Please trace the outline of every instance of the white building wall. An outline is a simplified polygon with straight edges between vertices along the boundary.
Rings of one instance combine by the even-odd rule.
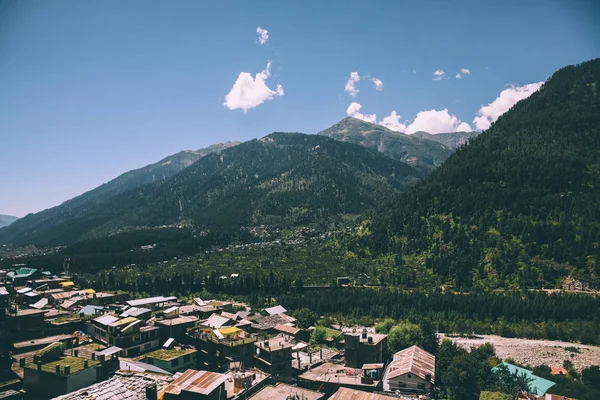
[[[427,382],[423,379],[413,374],[405,374],[389,379],[384,377],[383,388],[384,391],[393,392],[397,390],[405,390],[416,391],[420,390],[425,391],[429,391],[431,388],[431,383]],[[419,388],[419,384],[424,385],[424,388]]]

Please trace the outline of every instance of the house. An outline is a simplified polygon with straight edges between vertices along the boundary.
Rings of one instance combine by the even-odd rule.
[[[173,338],[179,342],[182,342],[185,338],[187,329],[195,326],[195,325],[199,318],[192,316],[177,316],[161,320],[155,321],[155,326],[159,327],[161,328],[160,333],[161,340],[165,341],[169,339],[169,338]]]
[[[161,397],[165,400],[186,400],[190,399],[199,400],[226,400],[227,396],[227,392],[225,387],[225,383],[227,379],[226,375],[214,372],[200,371],[189,369],[179,376],[172,382],[165,387],[160,393]]]
[[[266,386],[256,393],[248,398],[250,400],[284,400],[293,399],[316,400],[320,400],[325,398],[325,394],[319,392],[301,388],[297,386],[294,386],[283,383],[278,383],[273,386]]]
[[[138,319],[133,317],[120,318],[110,314],[106,314],[91,321],[94,328],[92,335],[99,341],[105,344],[122,348],[120,355],[124,357],[133,357],[145,352],[158,348],[160,344],[159,333],[160,328],[158,326],[144,325],[144,321]]]
[[[145,372],[161,374],[172,376],[173,374],[170,372],[148,363],[142,362],[135,359],[123,358],[119,358],[119,369],[125,371],[141,372]]]
[[[372,392],[378,389],[380,385],[380,381],[368,375],[361,369],[350,368],[337,364],[326,362],[309,369],[298,377],[305,385],[331,395],[337,391],[340,386],[350,388],[354,390],[363,390],[368,392]]]
[[[101,399],[115,399],[140,400],[156,400],[159,393],[170,383],[175,379],[171,376],[162,374],[133,371],[117,371],[114,376],[107,380],[84,388],[66,395],[55,398],[54,400],[76,400]]]
[[[5,324],[7,336],[22,339],[31,339],[40,337],[44,335],[44,316],[47,311],[45,310],[31,309],[16,309],[12,308],[6,315],[6,324]]]
[[[120,315],[121,318],[129,317],[133,317],[137,318],[141,320],[147,320],[151,317],[152,313],[152,310],[148,308],[138,307],[129,307],[129,308],[122,312]]]
[[[364,363],[382,363],[386,361],[388,357],[387,340],[387,335],[367,332],[366,328],[363,328],[362,332],[350,332],[344,334],[346,367],[361,368]]]
[[[407,398],[399,398],[395,396],[389,396],[378,393],[371,393],[363,391],[342,387],[340,387],[328,400],[402,400]]]
[[[23,387],[29,395],[40,396],[44,398],[48,398],[57,396],[71,392],[91,385],[99,381],[101,374],[99,361],[86,359],[77,357],[63,356],[60,343],[54,343],[37,352],[34,357],[33,363],[25,363],[24,368],[24,372]]]
[[[287,311],[283,306],[279,305],[278,306],[270,307],[271,308],[266,308],[265,311],[268,315],[272,315],[283,314],[287,312]]]
[[[492,371],[496,371],[503,366],[505,367],[513,374],[525,375],[526,377],[530,379],[529,385],[531,390],[531,393],[538,396],[544,396],[550,387],[554,386],[555,382],[550,381],[533,374],[532,371],[519,367],[509,363],[504,362],[491,369]]]
[[[209,305],[205,305],[189,304],[191,305],[186,305],[179,307],[179,315],[192,315],[202,319],[206,318],[218,310],[214,307]]]
[[[227,369],[230,363],[234,362],[238,362],[247,367],[253,364],[253,358],[255,353],[254,338],[244,331],[236,327],[224,327],[217,329],[197,328],[188,332],[188,341],[192,342],[201,354],[202,368],[216,371]]]
[[[198,350],[189,347],[176,346],[169,349],[161,349],[150,352],[145,355],[145,362],[172,373],[185,371],[190,368],[196,367],[197,357]]]
[[[267,382],[270,377],[270,375],[263,372],[256,368],[247,368],[241,369],[233,367],[225,375],[227,379],[225,382],[225,386],[228,399],[246,399],[253,394],[260,390]]]
[[[435,356],[416,346],[412,346],[394,354],[393,359],[388,366],[383,379],[383,390],[387,392],[404,391],[412,391],[429,392],[432,388],[435,382]]]
[[[141,299],[131,300],[126,301],[127,304],[132,307],[140,307],[149,308],[153,311],[164,308],[166,304],[177,300],[177,297],[173,296],[166,297],[162,296],[158,296],[154,297]]]
[[[212,314],[210,317],[200,323],[201,326],[209,328],[218,329],[224,327],[233,326],[236,324],[235,320],[228,318],[218,314]]]
[[[275,333],[275,326],[281,324],[289,324],[292,326],[297,326],[297,320],[283,313],[272,315],[264,316],[260,314],[250,315],[245,318],[251,322],[251,324],[248,330],[254,333],[265,334],[271,334]]]
[[[27,280],[35,279],[42,276],[41,270],[36,269],[22,266],[12,271],[8,272],[7,277],[12,280],[14,286],[22,285],[26,283]]]
[[[255,342],[254,344],[258,350],[255,356],[255,361],[258,367],[272,375],[282,375],[292,370],[292,351],[294,344],[290,342],[289,338],[284,336],[279,336],[267,340]]]
[[[209,302],[206,304],[214,307],[218,310],[229,312],[233,311],[233,303],[228,301],[220,301],[214,300]]]
[[[310,338],[310,332],[306,331],[306,330],[291,326],[282,324],[279,324],[274,327],[274,330],[278,333],[283,333],[293,337],[298,340],[305,342],[309,342]]]

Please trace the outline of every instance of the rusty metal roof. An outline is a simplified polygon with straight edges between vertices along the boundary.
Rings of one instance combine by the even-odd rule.
[[[384,395],[383,394],[367,392],[359,390],[348,388],[342,387],[328,400],[401,400],[397,397]]]
[[[389,365],[384,376],[384,380],[390,379],[399,376],[409,373],[411,373],[425,380],[427,375],[430,375],[431,383],[435,383],[435,356],[416,346],[412,346],[394,354],[393,360]]]
[[[211,393],[227,380],[227,376],[216,372],[200,371],[188,369],[165,388],[164,393],[178,395],[182,392],[189,392],[207,395]]]

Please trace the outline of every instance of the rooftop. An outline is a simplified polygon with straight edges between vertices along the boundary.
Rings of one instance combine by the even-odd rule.
[[[278,336],[267,340],[262,340],[255,342],[255,346],[265,350],[270,351],[280,350],[286,348],[291,348],[295,345],[286,338],[282,336]]]
[[[213,391],[227,380],[226,375],[214,372],[200,371],[189,369],[182,374],[176,377],[175,381],[166,386],[163,393],[178,395],[182,392],[190,392],[205,395],[212,393]]]
[[[198,321],[198,318],[194,316],[179,316],[179,317],[168,319],[155,321],[156,324],[159,324],[165,326],[172,326],[181,325]]]
[[[158,393],[169,383],[174,379],[167,375],[143,372],[137,372],[117,371],[115,375],[108,380],[98,383],[68,394],[55,398],[55,400],[79,400],[102,399],[117,399],[146,400],[145,388],[148,384],[156,383]]]
[[[387,338],[387,335],[385,334],[370,333],[370,332],[367,333],[366,338],[363,338],[363,333],[361,332],[355,332],[349,333],[345,332],[345,335],[356,336],[360,337],[360,343],[369,344],[377,344],[381,342],[383,340]],[[371,337],[372,342],[368,342]]]
[[[190,348],[185,348],[177,347],[172,349],[160,349],[146,354],[146,357],[158,359],[168,361],[190,354],[197,352],[197,350]]]
[[[119,318],[113,315],[108,314],[95,318],[93,321],[100,325],[108,326],[109,325],[119,320]]]
[[[337,364],[329,363],[324,363],[305,372],[299,376],[302,379],[317,382],[328,382],[333,384],[344,385],[360,386],[374,388],[379,384],[379,380],[373,380],[373,383],[362,383],[361,379],[362,375],[362,370],[349,368]],[[347,373],[351,370],[351,374]]]
[[[31,309],[19,309],[16,314],[13,314],[9,313],[6,315],[11,316],[22,317],[26,317],[45,314],[47,311],[43,310]]]
[[[285,313],[288,311],[282,306],[280,305],[264,309],[269,315],[273,315]]]
[[[389,365],[385,373],[384,379],[389,379],[409,373],[409,372],[425,380],[428,375],[433,383],[435,383],[435,356],[416,346],[412,346],[394,354],[393,360]]]
[[[247,369],[243,372],[239,371],[231,370],[225,373],[227,379],[225,382],[225,386],[227,394],[227,398],[230,399],[233,397],[238,396],[237,399],[248,397],[243,393],[247,388],[248,392],[258,385],[262,385],[270,376],[270,375],[256,368]],[[244,389],[240,390],[239,387],[236,392],[235,382],[235,378],[242,378],[251,379],[250,385]]]
[[[291,335],[297,335],[301,330],[301,329],[282,324],[279,324],[275,326],[274,329]]]
[[[73,335],[65,334],[60,335],[51,336],[38,339],[19,342],[13,343],[13,347],[16,349],[20,349],[34,346],[38,346],[47,345],[57,342],[65,341],[74,337]]]
[[[60,366],[60,375],[65,375],[64,371],[64,367],[70,366],[70,375],[75,374],[82,371],[86,369],[85,365],[85,361],[89,362],[87,368],[92,368],[100,364],[98,361],[94,361],[81,358],[75,357],[66,356],[54,361],[51,361],[46,363],[42,363],[42,371],[50,373],[56,374],[56,366]],[[33,363],[29,363],[25,365],[25,368],[33,369],[37,369],[37,365]]]
[[[287,396],[297,395],[299,399],[310,400],[319,400],[324,398],[325,394],[310,390],[282,383],[279,383],[274,386],[266,386],[248,399],[253,400],[285,400],[291,398]]]
[[[178,299],[174,296],[167,297],[161,296],[157,296],[155,297],[125,301],[127,304],[133,307],[135,307],[147,305],[151,305],[163,303],[175,300],[177,300]]]
[[[520,375],[522,374],[531,379],[529,385],[531,389],[531,392],[539,396],[543,395],[547,392],[549,388],[555,385],[555,382],[550,381],[533,374],[532,371],[522,368],[516,366],[509,363],[503,362],[492,369],[492,371],[496,370],[499,366],[506,366],[511,373],[516,373]]]
[[[371,393],[363,391],[347,388],[341,387],[333,396],[328,399],[331,400],[401,400],[407,398],[399,398],[395,396],[384,395],[379,393]]]

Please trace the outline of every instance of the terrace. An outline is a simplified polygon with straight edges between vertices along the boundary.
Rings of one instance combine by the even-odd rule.
[[[61,375],[66,375],[75,374],[84,370],[95,367],[100,364],[98,361],[85,359],[77,357],[66,356],[56,360],[38,364],[32,363],[28,363],[23,367],[37,370],[39,365],[41,365],[41,371]],[[68,367],[66,372],[65,367]]]

